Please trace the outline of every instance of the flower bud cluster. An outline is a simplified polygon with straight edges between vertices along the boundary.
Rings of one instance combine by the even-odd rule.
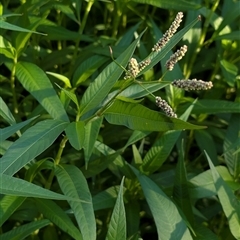
[[[150,59],[145,60],[141,62],[138,64],[137,60],[135,58],[131,58],[128,65],[128,71],[125,76],[124,79],[135,78],[139,72],[143,70],[146,66],[150,64]]]
[[[196,90],[207,90],[212,88],[213,86],[212,82],[205,82],[201,80],[193,79],[192,80],[188,79],[186,80],[175,80],[171,83],[172,85],[185,90],[187,91]]]
[[[142,71],[145,67],[149,65],[151,61],[150,59],[147,59],[139,63],[139,71]]]
[[[156,99],[156,103],[157,107],[161,108],[166,114],[166,115],[170,117],[177,118],[177,116],[174,112],[172,108],[170,107],[166,101],[157,96],[155,99]]]
[[[181,60],[187,51],[187,46],[185,45],[183,46],[173,54],[171,55],[170,59],[166,62],[166,66],[169,71],[173,70],[175,64],[180,60]]]
[[[177,30],[180,25],[181,21],[182,23],[183,14],[182,12],[178,12],[178,13],[175,18],[175,19],[172,23],[170,27],[165,33],[161,39],[156,43],[152,49],[152,51],[156,51],[157,52],[161,50],[167,43],[171,38]]]

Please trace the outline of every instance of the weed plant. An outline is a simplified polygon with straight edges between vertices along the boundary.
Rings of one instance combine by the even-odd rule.
[[[196,0],[192,1],[178,0],[87,0],[2,0],[0,6],[0,126],[0,240],[27,239],[135,240],[139,239],[190,240],[240,239],[240,89],[240,49],[239,0]]]

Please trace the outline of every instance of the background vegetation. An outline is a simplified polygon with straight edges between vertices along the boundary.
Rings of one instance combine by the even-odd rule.
[[[0,239],[120,239],[200,239],[240,239],[240,106],[240,88],[239,73],[240,47],[239,0],[196,0],[192,1],[176,0],[100,0],[58,0],[2,0],[0,7],[0,65],[0,155]],[[180,29],[161,51],[152,53],[153,46],[169,27],[179,11],[185,13]],[[213,82],[213,89],[206,91],[185,91],[174,87],[170,84],[173,80],[194,78]],[[150,59],[151,63],[133,79],[124,80],[125,69],[132,56],[139,61]],[[187,55],[170,71],[166,71],[165,64],[170,55],[184,44],[188,46]],[[155,95],[167,101],[177,114],[178,118],[167,117],[155,104]]]

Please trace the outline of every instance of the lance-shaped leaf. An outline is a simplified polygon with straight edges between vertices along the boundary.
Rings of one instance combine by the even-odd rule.
[[[4,156],[0,159],[1,163],[0,168],[0,173],[4,173],[9,175],[13,175],[30,161],[40,154],[46,149],[50,146],[66,127],[68,123],[62,121],[56,120],[46,120],[41,122],[40,122],[30,128],[17,140],[10,146]]]
[[[106,238],[108,240],[113,240],[111,239],[118,240],[122,240],[126,239],[126,218],[124,205],[123,198],[123,186],[124,178],[123,178],[121,183],[117,199],[116,203],[114,207],[110,222],[108,228],[108,232]]]
[[[236,239],[240,239],[240,204],[239,199],[235,196],[233,192],[219,174],[215,168],[210,158],[207,154],[206,152],[205,152],[211,171],[214,183],[219,199],[220,202],[224,212],[228,220],[231,233]]]
[[[83,146],[85,135],[85,126],[84,122],[80,121],[78,122],[73,122],[69,124],[65,131],[70,143],[76,150],[80,150]]]
[[[32,121],[38,117],[34,117],[32,118],[27,120],[13,125],[0,130],[1,141],[4,141],[5,140],[13,134],[17,132],[17,131],[25,126]]]
[[[198,126],[188,123],[176,118],[171,118],[167,116],[156,111],[151,110],[139,104],[127,103],[119,100],[115,100],[115,102],[105,111],[104,115],[107,121],[111,123],[111,124],[122,125],[134,130],[147,131],[165,131],[169,130],[192,129],[201,129],[205,127],[201,126]]]
[[[192,239],[191,235],[184,221],[179,213],[177,208],[173,202],[168,197],[153,181],[130,165],[133,171],[136,175],[142,187],[143,192],[149,206],[155,222],[158,234],[158,238],[161,239],[176,240],[174,239],[190,240]]]
[[[26,224],[25,224],[14,229],[1,235],[1,239],[5,240],[10,239],[14,240],[16,239],[21,240],[26,239],[26,237],[33,233],[35,231],[50,224],[50,221],[46,219],[41,220],[35,221],[34,221],[30,223]]]
[[[39,186],[21,179],[9,176],[4,174],[0,174],[0,182],[1,182],[0,186],[0,190],[1,194],[9,195],[11,196],[32,197],[50,199],[61,200],[65,200],[69,199],[73,200],[78,201],[78,199],[72,199],[68,197],[61,194],[59,194],[43,188]]]
[[[113,62],[107,66],[98,76],[94,81],[88,88],[84,94],[82,100],[80,108],[81,112],[82,115],[87,112],[96,107],[102,102],[114,85],[121,75],[123,71],[123,69],[114,62]],[[124,67],[126,66],[136,47],[143,33],[141,33],[139,37],[116,59],[116,62]]]
[[[13,115],[12,114],[6,103],[5,103],[1,97],[0,98],[0,116],[2,116],[8,123],[12,125],[16,123],[16,122]]]
[[[77,198],[82,200],[85,202],[68,201],[74,214],[79,227],[82,234],[83,240],[96,240],[96,224],[93,207],[91,194],[89,190],[87,182],[84,176],[80,170],[76,167],[72,165],[58,165],[55,172],[58,182],[63,193],[67,196],[73,198]]]
[[[152,5],[156,7],[165,9],[170,10],[168,9],[182,10],[186,11],[187,10],[195,10],[201,7],[201,5],[194,2],[181,0],[174,0],[168,1],[170,0],[160,0],[162,1],[156,0],[150,0],[152,1],[146,0],[133,0],[133,2],[139,3]]]
[[[65,232],[69,234],[73,239],[80,240],[82,239],[80,232],[73,223],[67,214],[63,211],[61,207],[60,207],[54,202],[50,200],[44,199],[35,199],[35,202],[38,209],[42,214],[57,226]]]
[[[34,64],[25,62],[19,62],[16,66],[16,75],[19,80],[26,90],[30,92],[33,97],[36,98],[43,107],[52,117],[56,119],[60,119],[65,121],[69,121],[67,114],[51,83],[44,71]]]
[[[83,148],[84,148],[84,154],[86,166],[87,167],[89,161],[94,148],[94,145],[97,139],[102,122],[103,118],[104,117],[102,117],[87,123],[85,127],[85,136]]]
[[[24,201],[26,199],[25,197],[15,196],[5,195],[2,199],[1,197],[0,206],[0,228],[3,224],[15,211]]]

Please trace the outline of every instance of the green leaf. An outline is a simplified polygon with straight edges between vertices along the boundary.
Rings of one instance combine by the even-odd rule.
[[[8,58],[14,59],[15,57],[15,49],[12,45],[11,43],[1,36],[0,37],[0,54],[3,54]]]
[[[182,144],[181,148],[179,152],[179,157],[176,169],[175,176],[173,192],[173,198],[178,207],[180,208],[186,218],[188,222],[188,227],[190,222],[192,228],[195,226],[195,222],[193,214],[192,205],[189,191],[187,175],[186,168],[184,162],[184,152],[183,141]]]
[[[85,125],[85,131],[84,135],[85,137],[83,145],[84,153],[86,167],[87,169],[87,166],[93,151],[95,142],[96,142],[99,132],[103,119],[103,117],[101,117],[89,122]]]
[[[116,160],[120,153],[120,152],[117,151],[116,153],[114,150],[114,152],[105,156],[100,157],[90,161],[88,165],[88,169],[87,170],[85,166],[81,168],[82,173],[83,173],[86,178],[92,177],[100,173],[106,169],[110,164],[111,163],[115,160]],[[95,146],[97,149],[96,145],[98,145],[98,142],[96,142]]]
[[[76,86],[80,85],[81,83],[85,81],[105,63],[108,61],[108,58],[104,56],[96,55],[98,56],[93,56],[82,62],[78,67],[75,72],[73,76],[73,85]]]
[[[18,196],[12,196],[6,195],[2,197],[0,203],[0,217],[1,215],[0,222],[0,227],[2,226],[5,221],[9,219],[9,218],[24,201],[27,198]],[[1,190],[0,192],[2,193]],[[1,183],[2,185],[2,182]]]
[[[23,52],[27,45],[27,43],[30,38],[32,34],[33,33],[37,33],[33,31],[41,24],[44,19],[45,18],[37,18],[35,21],[28,26],[28,29],[32,31],[30,33],[30,31],[26,33],[27,32],[21,32],[17,34],[15,41],[15,45],[18,57],[21,56],[22,52]],[[46,34],[38,33],[44,35]]]
[[[65,76],[57,73],[51,72],[46,72],[47,74],[53,76],[58,79],[64,83],[66,87],[70,88],[72,87],[71,84],[70,80]],[[59,88],[60,86],[56,84]]]
[[[156,141],[144,157],[143,162],[141,169],[146,173],[151,173],[155,171],[160,168],[171,152],[175,144],[181,133],[181,131],[166,131],[168,132],[163,133],[160,138]]]
[[[62,191],[66,196],[82,200],[83,202],[78,203],[73,201],[68,201],[74,214],[77,222],[82,234],[83,240],[96,240],[96,224],[93,207],[91,194],[89,190],[87,182],[84,176],[80,170],[76,167],[72,165],[58,165],[56,168],[55,173]]]
[[[192,111],[193,114],[200,114],[204,113],[208,114],[225,113],[240,113],[239,103],[238,102],[234,102],[222,100],[214,100],[205,99],[201,100],[198,100],[194,105],[194,107]],[[178,107],[178,112],[182,112],[192,103],[188,103]]]
[[[12,175],[26,165],[26,164],[37,156],[50,146],[66,127],[68,123],[56,120],[46,120],[40,122],[33,126],[23,133],[23,135],[10,146],[5,154],[1,159],[1,164],[0,173],[4,173],[10,175]]]
[[[27,91],[29,91],[39,102],[53,118],[65,120],[63,121],[69,121],[68,117],[65,110],[52,85],[45,73],[39,67],[34,64],[25,62],[18,62],[16,66],[16,75],[19,80]]]
[[[32,121],[37,118],[37,116],[27,120],[20,123],[18,123],[0,130],[1,141],[3,141],[7,139],[7,138],[11,136],[15,133],[20,129],[27,125],[28,124]]]
[[[219,35],[213,40],[224,40],[222,39],[230,40],[234,40],[232,41],[237,40],[239,40],[240,31],[233,31],[230,33]]]
[[[14,25],[4,21],[1,18],[0,21],[0,28],[9,30],[16,31],[25,32],[38,34],[42,35],[46,35],[45,34],[38,32],[37,32],[27,29]]]
[[[96,141],[95,146],[96,149],[104,155],[104,157],[95,161],[90,161],[88,170],[86,174],[93,169],[94,167],[97,172],[95,175],[100,172],[104,170],[107,166],[116,176],[120,177],[123,175],[130,178],[133,177],[132,171],[129,168],[125,161],[121,155],[122,151],[121,149],[117,151],[114,150],[105,144],[98,141]],[[123,147],[126,148],[127,146]],[[89,166],[91,165],[92,167]]]
[[[75,93],[71,91],[75,91],[73,89],[70,91],[65,89],[61,87],[57,84],[55,83],[58,87],[59,88],[65,93],[63,94],[65,94],[76,104],[77,108],[78,109],[79,109],[79,105],[77,97]]]
[[[78,240],[78,239],[82,239],[82,237],[79,231],[75,226],[71,220],[65,212],[54,202],[50,200],[44,199],[35,199],[35,202],[38,209],[44,216],[44,217],[48,219],[57,226],[65,232],[69,234],[72,238]]]
[[[229,225],[231,233],[236,239],[240,239],[240,229],[239,225],[240,221],[240,203],[237,197],[224,181],[216,170],[210,158],[207,154],[206,152],[205,152],[211,171],[215,187],[216,187],[218,197],[224,212],[228,220]]]
[[[34,221],[30,223],[22,225],[18,227],[17,227],[10,231],[0,235],[0,236],[2,240],[23,240],[30,235],[35,231],[40,229],[50,224],[50,221],[46,219],[44,219],[42,220]]]
[[[193,2],[182,0],[170,0],[172,1],[166,0],[160,0],[162,1],[156,0],[133,0],[133,2],[144,4],[147,4],[152,5],[156,7],[165,9],[170,10],[168,9],[181,10],[185,10],[183,11],[190,10],[195,10],[200,8],[201,6],[202,5]]]
[[[200,198],[205,198],[210,197],[214,195],[216,195],[216,191],[210,170],[207,170],[190,179],[190,184],[189,188],[191,196],[191,198],[197,199]],[[233,191],[235,191],[240,188],[240,184],[236,183],[226,167],[221,166],[217,166],[216,169],[223,179]]]
[[[50,199],[61,200],[65,200],[69,199],[77,201],[75,200],[77,199],[72,199],[67,197],[67,196],[62,195],[43,188],[39,186],[26,181],[21,179],[9,176],[4,174],[0,174],[0,182],[1,182],[0,186],[0,190],[1,194],[9,195],[11,196],[32,197]]]
[[[45,32],[47,36],[46,40],[69,40],[74,41],[72,40],[77,40],[81,39],[83,41],[91,42],[93,41],[89,36],[81,34],[75,31],[71,31],[63,27],[59,26],[55,23],[49,20],[45,19],[42,23],[38,28],[41,32]],[[35,17],[34,17],[29,18],[33,21]]]
[[[216,147],[215,142],[211,134],[206,130],[196,130],[194,133],[194,134],[197,144],[203,153],[205,150],[211,158],[215,166],[216,165],[218,164],[218,159]]]
[[[238,69],[238,67],[234,64],[225,60],[221,60],[220,63],[221,69],[224,77],[229,86],[234,87],[237,79]],[[239,31],[239,35],[240,37],[240,33]]]
[[[7,105],[0,96],[0,116],[2,116],[8,123],[12,125],[17,123],[16,122],[16,121]]]
[[[107,66],[98,76],[94,81],[87,89],[84,94],[81,103],[81,113],[82,115],[87,112],[96,107],[102,102],[114,85],[121,75],[123,71],[124,70],[120,67],[114,62],[113,62]],[[143,34],[143,31],[138,38],[119,56],[116,60],[117,63],[124,67],[126,66],[136,47],[139,41],[139,40]]]
[[[65,131],[71,145],[77,150],[83,149],[82,148],[84,143],[85,135],[85,126],[84,122],[80,121],[78,122],[73,122],[69,124]]]
[[[240,128],[239,124],[240,114],[232,114],[227,130],[224,140],[224,145],[223,143],[224,151],[224,159],[227,165],[230,172],[233,176],[233,177],[237,179],[240,174],[240,160],[239,162],[240,156],[240,152],[236,150],[239,150],[239,145],[236,145],[237,141],[239,141],[240,132]]]
[[[141,210],[140,209],[140,205],[138,201],[132,200],[134,201],[129,202],[125,204],[126,213],[127,225],[127,230],[128,236],[130,236],[138,232],[139,232],[140,220],[140,214]]]
[[[121,182],[120,188],[116,203],[114,207],[110,222],[108,228],[107,236],[106,237],[107,240],[122,240],[126,239],[126,220],[124,204],[123,199],[123,187],[124,177]]]
[[[110,124],[123,125],[133,130],[146,131],[160,131],[186,129],[201,129],[205,127],[201,126],[198,126],[188,123],[176,118],[170,118],[165,115],[155,111],[149,109],[139,104],[126,103],[118,100],[114,100],[116,101],[104,112],[104,116],[108,122],[112,123]]]
[[[67,16],[78,24],[80,25],[79,21],[76,18],[72,9],[67,5],[62,4],[58,3],[54,3],[54,5],[53,5],[55,9],[59,10],[63,13],[67,15]]]
[[[203,225],[197,224],[195,227],[196,231],[195,232],[197,236],[193,238],[195,239],[193,240],[219,240],[219,237],[210,230],[205,226],[202,224]]]
[[[95,195],[92,200],[93,202],[94,209],[95,211],[103,209],[112,208],[113,208],[117,198],[119,190],[119,186],[113,186]]]
[[[149,83],[143,82],[145,83],[137,84],[135,83],[129,86],[129,87],[119,94],[119,96],[122,96],[130,98],[139,98],[143,97],[150,94],[149,93],[149,92],[153,93],[167,86],[170,83],[160,83],[162,82]],[[141,86],[142,84],[144,87],[144,88]],[[147,89],[148,91],[144,90]]]
[[[178,211],[177,207],[174,204],[160,188],[150,179],[146,176],[142,174],[130,165],[131,168],[136,175],[142,187],[143,192],[149,206],[154,219],[158,234],[158,239],[163,239],[174,240],[179,239],[184,240],[188,240],[192,239],[191,235],[186,225]]]

